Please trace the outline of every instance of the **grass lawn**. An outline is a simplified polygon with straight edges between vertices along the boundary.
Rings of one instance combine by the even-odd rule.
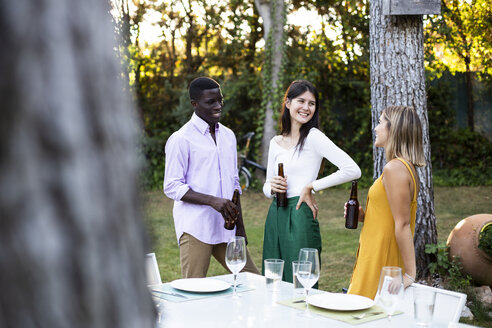
[[[348,200],[350,192],[348,184],[346,189],[340,188],[330,189],[318,193],[317,200],[320,208],[319,217],[322,239],[322,258],[321,275],[319,281],[319,288],[326,291],[340,292],[343,287],[348,287],[357,250],[360,227],[356,230],[349,230],[344,227],[343,210],[344,203]],[[179,250],[177,244],[172,215],[173,202],[160,191],[149,191],[144,194],[144,211],[151,243],[151,248],[156,254],[163,281],[169,281],[180,278]],[[486,213],[492,213],[492,186],[482,187],[436,187],[434,191],[438,236],[438,241],[446,241],[450,232],[459,221],[473,214]],[[255,263],[261,269],[264,221],[271,201],[261,193],[246,191],[241,198],[249,244],[249,249]],[[228,273],[213,258],[207,275],[212,276]],[[359,201],[364,207],[368,189],[359,188],[358,195]]]

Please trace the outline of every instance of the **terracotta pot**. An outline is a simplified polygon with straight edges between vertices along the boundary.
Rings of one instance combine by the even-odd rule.
[[[453,257],[458,256],[463,268],[463,273],[470,275],[475,283],[481,285],[487,285],[492,286],[492,258],[488,256],[485,252],[478,248],[480,230],[487,224],[492,222],[492,214],[478,214],[466,218],[459,222],[451,232],[446,243],[449,247],[449,251],[450,261]]]

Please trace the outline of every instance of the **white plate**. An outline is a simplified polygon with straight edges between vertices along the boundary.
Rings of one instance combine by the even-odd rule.
[[[350,294],[328,293],[322,293],[309,296],[307,301],[310,305],[314,305],[314,306],[332,310],[345,311],[350,311],[366,309],[374,305],[374,301],[369,298],[357,295]]]
[[[189,278],[187,279],[181,279],[175,280],[170,283],[171,286],[176,289],[185,291],[202,293],[224,291],[232,286],[228,283],[222,280],[207,278]]]

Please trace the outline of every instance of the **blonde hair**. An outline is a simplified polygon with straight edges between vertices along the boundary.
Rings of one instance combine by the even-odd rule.
[[[388,162],[396,157],[401,157],[409,161],[415,166],[423,167],[426,163],[423,148],[423,142],[421,122],[414,108],[413,107],[399,106],[391,106],[383,109],[383,116],[387,122],[387,129],[389,130],[387,143],[385,149],[386,159]]]

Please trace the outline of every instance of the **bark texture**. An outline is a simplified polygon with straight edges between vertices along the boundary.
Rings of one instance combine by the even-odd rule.
[[[33,327],[59,328],[73,327],[153,327],[154,313],[151,297],[146,288],[144,265],[145,235],[139,209],[137,182],[137,162],[135,152],[136,128],[129,103],[118,78],[122,72],[116,60],[109,7],[106,1],[90,0],[78,1],[25,0],[0,2],[0,38],[4,47],[0,54],[0,92],[2,100],[2,115],[0,125],[0,327],[28,328]]]
[[[269,99],[266,106],[263,127],[263,133],[261,145],[261,164],[265,167],[267,166],[269,145],[270,141],[276,134],[276,125],[274,119],[274,111],[281,108],[274,108],[275,104],[276,92],[283,92],[277,89],[282,87],[279,82],[279,78],[281,73],[283,54],[282,45],[284,33],[284,15],[285,5],[284,0],[255,0],[256,7],[263,21],[265,44],[271,44],[271,55],[265,58],[270,62],[263,65],[271,65],[271,71],[270,82],[271,88],[264,88],[264,90],[270,90],[271,94],[265,95]]]
[[[370,56],[372,123],[373,130],[376,125],[381,114],[385,107],[394,105],[413,106],[417,111],[423,125],[423,138],[426,161],[426,166],[418,170],[420,181],[420,192],[418,198],[417,222],[415,232],[415,247],[418,277],[425,273],[430,259],[425,253],[425,244],[437,242],[436,218],[434,211],[434,197],[432,179],[429,131],[426,100],[422,16],[418,15],[410,16],[382,16],[382,0],[375,0],[370,2]],[[374,160],[374,180],[381,175],[385,163],[384,150],[380,148],[374,148],[373,156]],[[375,137],[373,133],[373,145]]]
[[[473,73],[470,68],[470,56],[466,57],[465,58],[466,71],[465,74],[466,93],[467,103],[467,125],[470,130],[470,131],[474,131],[474,112],[473,89]]]

